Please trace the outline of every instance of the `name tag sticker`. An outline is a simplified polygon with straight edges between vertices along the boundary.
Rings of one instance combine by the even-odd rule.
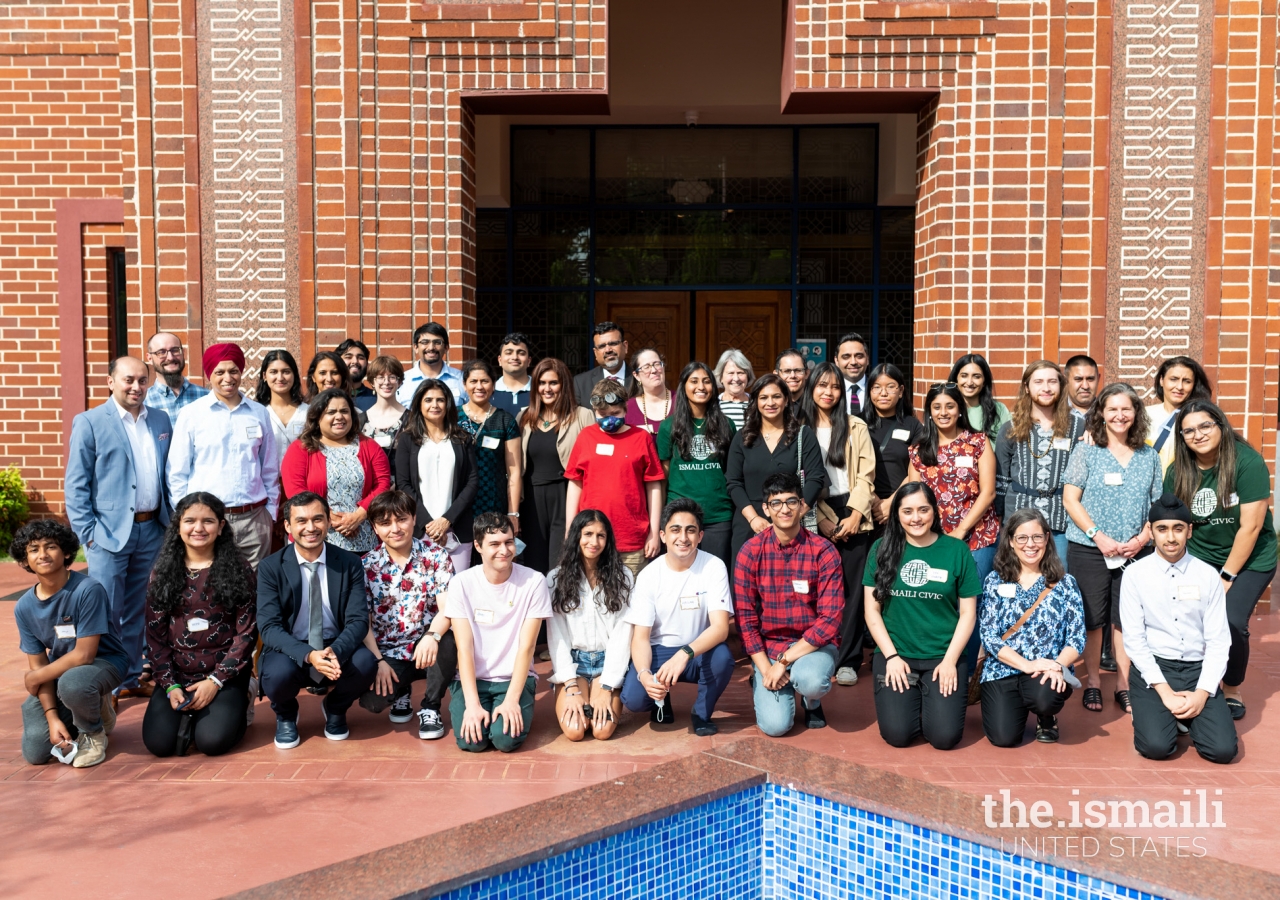
[[[1017,590],[1016,586],[1012,584],[1000,584],[997,588],[998,595],[1005,598],[1013,598],[1016,596]]]
[[[262,428],[260,424],[253,423],[245,426],[245,434],[248,439],[259,439],[262,435]]]
[[[208,630],[209,626],[209,621],[204,618],[195,617],[187,619],[187,629],[191,632],[199,632]]]
[[[1179,585],[1177,589],[1177,598],[1182,601],[1197,601],[1201,599],[1201,591],[1198,585],[1190,584],[1192,585]]]
[[[907,441],[910,439],[910,432],[906,429],[894,429],[891,433],[891,438],[896,440]]]
[[[1124,484],[1122,473],[1104,473],[1104,484],[1110,486],[1120,486]]]
[[[297,439],[301,434],[305,423],[290,423],[287,429],[288,434],[294,439]]]
[[[974,461],[972,456],[957,456],[954,460],[955,467],[959,468],[972,469],[974,466]]]
[[[614,453],[614,445],[607,443],[597,443],[596,450],[597,455],[608,456],[612,456]]]
[[[929,567],[927,573],[927,577],[928,581],[933,582],[944,583],[948,581],[949,575],[948,570],[944,569]]]
[[[492,624],[495,618],[493,610],[484,608],[477,608],[473,611],[474,621],[478,624]]]
[[[682,595],[680,598],[680,608],[683,610],[697,610],[701,608],[701,595],[696,593],[691,595]]]
[[[498,438],[494,436],[484,436],[481,441],[481,445],[483,449],[494,450],[498,448],[500,443]]]
[[[76,629],[74,624],[56,625],[54,627],[56,638],[60,640],[72,640],[76,639]]]
[[[792,581],[794,593],[807,595],[809,592],[809,581],[802,579],[797,579]]]
[[[1239,503],[1239,498],[1238,493],[1230,493],[1226,499],[1226,503],[1224,504],[1224,508],[1231,508],[1237,506]]]
[[[1052,442],[1052,450],[1070,450],[1072,446],[1071,438],[1064,437],[1059,438],[1054,438]]]

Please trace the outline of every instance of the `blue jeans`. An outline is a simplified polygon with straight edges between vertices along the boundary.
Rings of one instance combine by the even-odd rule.
[[[58,714],[73,738],[82,733],[96,733],[102,730],[101,711],[105,700],[120,683],[120,674],[112,663],[97,657],[89,664],[69,668],[55,682]],[[44,765],[52,760],[49,726],[40,696],[28,695],[22,706],[23,729],[22,740],[22,753],[25,760],[32,765]]]
[[[1064,569],[1064,572],[1067,571],[1067,563],[1068,543],[1065,532],[1051,532],[1054,544]]]
[[[678,680],[698,684],[698,694],[692,710],[693,714],[704,720],[709,720],[721,695],[731,679],[734,666],[734,659],[726,644],[722,643],[708,652],[694,657],[689,661]],[[622,702],[627,709],[634,712],[648,712],[657,706],[641,684],[635,664],[630,663],[621,693]],[[667,647],[660,645],[652,645],[651,670],[656,672],[665,662],[681,651],[679,647]]]
[[[808,708],[812,708],[831,690],[831,678],[836,666],[838,649],[829,644],[798,659],[788,667],[790,683],[773,692],[765,687],[763,674],[754,664],[751,679],[753,690],[753,701],[758,727],[767,736],[776,737],[786,734],[794,723],[796,708],[795,694],[800,694]]]
[[[161,547],[164,531],[157,518],[143,523],[136,522],[122,551],[111,553],[92,545],[85,548],[89,575],[103,585],[109,598],[111,616],[118,624],[122,643],[128,658],[129,670],[125,674],[120,686],[124,688],[137,688],[145,647],[146,593],[153,565]]]
[[[571,657],[576,665],[576,672],[578,677],[594,681],[602,675],[605,656],[605,651],[588,651],[571,649]]]
[[[987,576],[994,569],[994,559],[998,544],[993,544],[987,547],[970,551],[977,569],[980,584],[984,584]],[[978,656],[980,641],[980,635],[977,622],[981,621],[981,613],[982,591],[980,588],[977,598],[978,605],[977,618],[966,648],[966,657],[969,672],[974,671]]]

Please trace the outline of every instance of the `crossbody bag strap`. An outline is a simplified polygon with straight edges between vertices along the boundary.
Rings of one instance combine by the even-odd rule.
[[[1029,619],[1035,610],[1041,603],[1052,591],[1055,585],[1049,585],[1042,591],[1037,599],[1005,633],[1002,637],[1002,642],[1007,642],[1011,636],[1019,630]]]

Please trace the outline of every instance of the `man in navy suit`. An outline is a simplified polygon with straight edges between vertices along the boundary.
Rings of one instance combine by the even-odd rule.
[[[257,621],[264,647],[258,664],[262,688],[277,716],[275,747],[288,750],[299,745],[297,694],[304,687],[325,684],[330,688],[322,701],[326,738],[341,741],[349,736],[345,712],[373,683],[379,659],[362,643],[370,625],[363,566],[359,555],[325,543],[330,525],[328,504],[322,496],[305,490],[288,499],[283,506],[284,523],[294,542],[263,560],[257,570]]]
[[[149,579],[172,509],[167,491],[166,468],[172,428],[167,413],[144,404],[149,373],[143,361],[125,355],[110,362],[108,384],[112,396],[106,403],[74,417],[67,455],[65,482],[66,509],[69,523],[84,546],[91,576],[106,588],[113,619],[118,623],[129,666],[118,693],[123,696],[150,696],[153,686],[148,679],[140,684],[145,646],[145,599]]]

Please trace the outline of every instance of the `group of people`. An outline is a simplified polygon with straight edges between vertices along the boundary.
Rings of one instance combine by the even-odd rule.
[[[110,400],[74,419],[66,472],[67,523],[37,520],[17,533],[10,551],[39,581],[16,605],[22,650],[29,658],[22,753],[30,763],[100,764],[121,695],[147,697],[143,742],[157,756],[226,753],[242,739],[260,694],[271,700],[279,749],[299,745],[299,692],[320,693],[326,738],[346,739],[351,705],[417,725],[420,739],[444,737],[443,700],[460,749],[515,751],[531,731],[538,650],[550,661],[557,724],[570,740],[611,738],[624,708],[663,724],[677,721],[669,691],[680,680],[698,685],[688,724],[698,736],[717,733],[714,711],[735,670],[734,631],[748,660],[757,727],[770,736],[826,724],[821,702],[834,685],[856,684],[869,651],[878,730],[895,747],[923,738],[940,750],[960,742],[968,703],[980,703],[985,736],[998,747],[1021,744],[1033,713],[1037,741],[1058,740],[1057,714],[1076,689],[1088,711],[1102,711],[1101,672],[1116,671],[1115,704],[1133,715],[1135,748],[1150,759],[1170,756],[1184,732],[1206,760],[1233,760],[1249,651],[1248,618],[1277,568],[1268,471],[1260,455],[1230,426],[1199,363],[1179,356],[1160,365],[1151,407],[1125,382],[1100,386],[1098,365],[1085,356],[1028,365],[1011,408],[994,399],[992,371],[980,354],[963,355],[914,417],[908,379],[891,363],[871,367],[864,338],[845,334],[832,361],[810,366],[791,349],[759,376],[739,350],[685,365],[673,381],[658,350],[631,351],[619,325],[603,321],[593,331],[596,366],[574,377],[559,359],[533,360],[527,336],[507,334],[496,360],[448,366],[449,332],[433,322],[414,331],[415,362],[407,366],[352,339],[313,358],[304,377],[287,350],[268,352],[250,396],[240,347],[211,345],[201,359],[206,388],[190,383],[180,339],[160,332],[147,343],[150,364],[125,356],[110,363]],[[83,545],[89,575],[69,568]],[[411,689],[426,682],[416,713]]]

